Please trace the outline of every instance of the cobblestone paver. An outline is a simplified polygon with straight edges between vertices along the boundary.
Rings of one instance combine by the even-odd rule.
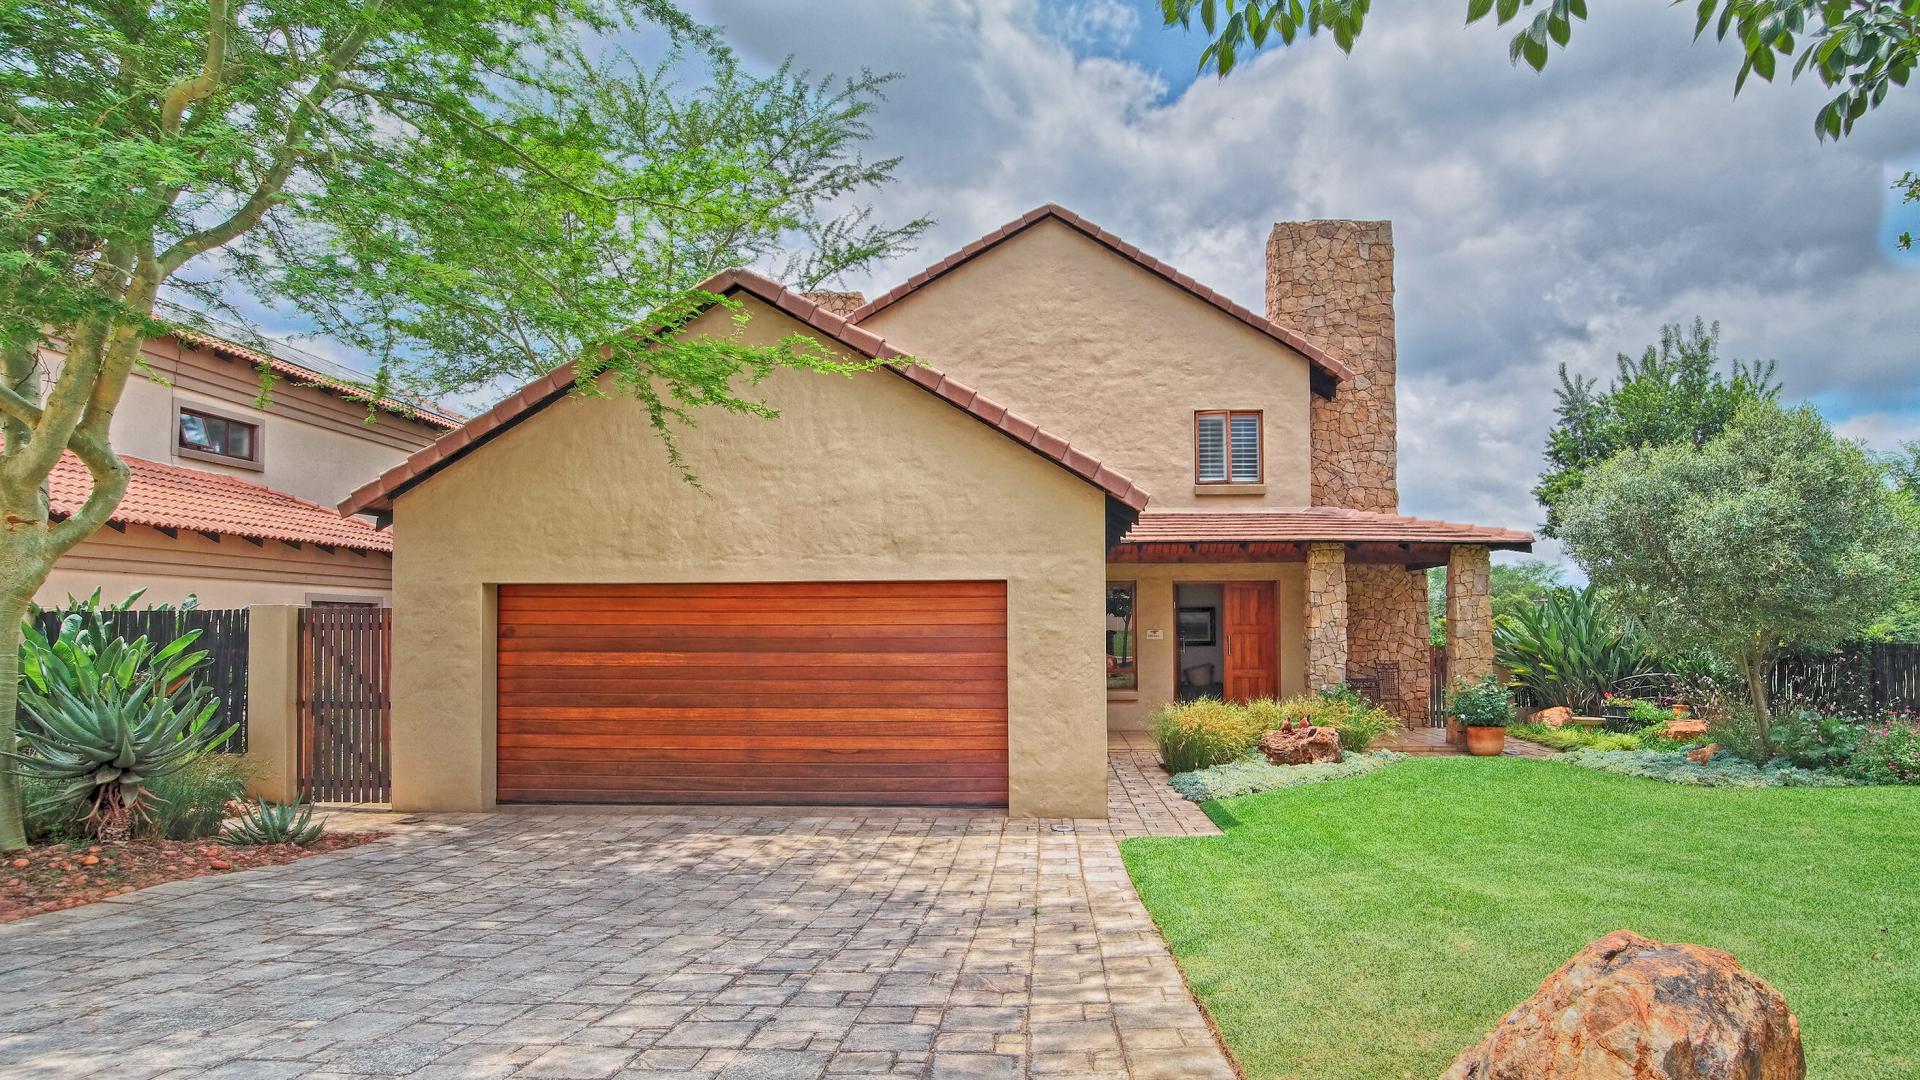
[[[298,1077],[549,1078],[905,1076],[1232,1077],[1232,1073],[1126,878],[1111,831],[961,812],[687,813],[533,811],[429,818],[375,844],[264,870],[179,882],[0,927],[0,1075],[21,1080],[111,1075],[117,1080]]]

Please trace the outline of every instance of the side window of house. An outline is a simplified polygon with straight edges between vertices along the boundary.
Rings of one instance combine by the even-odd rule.
[[[178,448],[183,456],[214,460],[229,464],[258,467],[261,459],[261,440],[258,425],[237,418],[217,414],[202,409],[182,407],[178,413]]]
[[[1107,588],[1106,611],[1106,654],[1107,686],[1109,690],[1137,690],[1137,677],[1135,643],[1135,606],[1136,584],[1132,582],[1110,582]]]
[[[1195,413],[1195,479],[1200,484],[1260,484],[1263,480],[1262,457],[1262,414],[1257,411],[1204,411]]]

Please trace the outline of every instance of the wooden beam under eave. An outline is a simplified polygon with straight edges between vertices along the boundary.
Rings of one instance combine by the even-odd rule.
[[[178,530],[171,527],[161,526],[153,526],[156,530],[171,539],[178,539]]]
[[[205,530],[195,530],[203,537],[216,544],[221,542],[222,534],[216,532]]]
[[[111,519],[106,522],[106,526],[117,533],[125,534],[126,530],[126,523]]]
[[[243,536],[240,538],[255,547],[263,547],[265,542],[262,538],[247,536]]]

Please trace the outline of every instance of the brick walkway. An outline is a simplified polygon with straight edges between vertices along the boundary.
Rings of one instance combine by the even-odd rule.
[[[926,1076],[1232,1077],[1231,1072],[1126,878],[1113,837],[1133,828],[1186,833],[1198,824],[1142,788],[1148,777],[1129,760],[1114,765],[1122,814],[1109,823],[1052,823],[965,812],[526,812],[434,817],[373,845],[258,871],[180,882],[0,927],[0,1075],[32,1080],[112,1074],[116,1080],[392,1076],[487,1078]]]

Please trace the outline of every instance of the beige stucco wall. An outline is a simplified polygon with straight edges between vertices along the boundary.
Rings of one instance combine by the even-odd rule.
[[[1056,221],[1048,219],[974,258],[864,321],[863,326],[1081,447],[1131,478],[1151,495],[1154,509],[1197,505],[1216,510],[1310,504],[1310,367],[1304,357]],[[1265,480],[1263,494],[1219,494],[1230,486],[1214,485],[1201,495],[1194,488],[1193,412],[1212,409],[1262,410]]]
[[[179,603],[192,594],[203,608],[232,608],[260,604],[305,604],[316,598],[367,598],[386,602],[390,595],[392,559],[383,553],[358,554],[339,548],[330,553],[310,544],[297,549],[273,540],[256,546],[238,537],[224,536],[217,542],[194,532],[182,531],[174,538],[144,526],[128,526],[123,533],[104,527],[63,556],[34,599],[44,606],[58,605],[68,596],[86,596],[99,587],[105,600],[116,601],[145,588],[141,603]]]
[[[1283,698],[1306,690],[1305,599],[1305,563],[1253,563],[1249,564],[1115,564],[1107,567],[1108,582],[1136,582],[1136,663],[1139,691],[1109,691],[1107,713],[1111,730],[1144,731],[1155,710],[1174,698],[1176,687],[1176,636],[1174,626],[1174,585],[1253,580],[1277,581],[1276,628],[1278,687]]]
[[[893,374],[875,371],[851,379],[782,370],[755,391],[783,413],[773,421],[709,412],[681,435],[683,450],[703,487],[692,488],[670,469],[639,405],[621,397],[563,399],[397,499],[392,737],[395,806],[415,810],[471,810],[493,805],[495,787],[493,587],[508,582],[743,582],[825,580],[1006,580],[1008,586],[1010,797],[1016,815],[1097,817],[1105,815],[1105,726],[1103,664],[1098,635],[1104,588],[1104,498],[1097,489]],[[772,342],[800,327],[785,316],[749,299],[745,341]],[[709,313],[690,332],[731,332],[725,313]]]

